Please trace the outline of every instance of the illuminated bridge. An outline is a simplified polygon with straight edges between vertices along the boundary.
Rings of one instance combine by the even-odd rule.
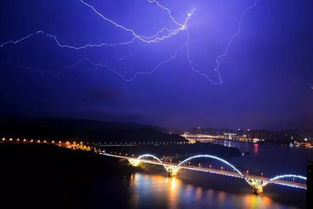
[[[301,189],[307,189],[306,182],[307,178],[304,176],[292,174],[288,174],[278,175],[274,177],[270,178],[262,176],[252,175],[247,172],[244,173],[242,172],[229,162],[219,157],[212,155],[196,155],[188,158],[184,160],[177,164],[170,162],[164,162],[156,156],[149,154],[140,155],[139,157],[134,157],[112,154],[104,152],[98,153],[101,155],[128,160],[131,165],[136,167],[143,163],[158,165],[163,166],[169,176],[176,176],[178,172],[182,169],[204,172],[231,177],[240,178],[247,182],[253,189],[255,193],[263,193],[263,188],[269,184],[274,184],[296,188]],[[206,158],[212,159],[221,163],[230,168],[232,170],[227,170],[222,167],[221,169],[212,168],[211,165],[209,168],[205,167],[195,166],[187,164],[189,162],[193,160],[193,159]]]
[[[243,172],[241,171],[229,162],[219,157],[212,155],[198,155],[192,156],[178,163],[166,162],[153,155],[149,154],[140,155],[139,157],[130,156],[118,154],[107,153],[89,145],[84,144],[82,141],[78,142],[62,141],[37,140],[29,139],[31,140],[23,139],[24,140],[11,138],[7,139],[3,137],[0,143],[15,143],[30,144],[34,143],[39,144],[48,144],[70,149],[79,149],[85,151],[93,151],[98,154],[111,157],[128,160],[132,166],[138,166],[142,163],[153,164],[163,166],[169,176],[175,176],[182,169],[204,172],[243,179],[246,182],[253,188],[255,193],[263,193],[263,188],[269,184],[274,184],[296,188],[301,189],[308,189],[306,184],[307,178],[304,176],[292,174],[288,174],[278,175],[274,177],[270,178],[262,176],[252,175],[247,172]],[[226,170],[223,166],[221,169],[212,168],[211,166],[207,167],[194,166],[189,164],[193,159],[206,158],[214,160],[226,166],[231,169]]]

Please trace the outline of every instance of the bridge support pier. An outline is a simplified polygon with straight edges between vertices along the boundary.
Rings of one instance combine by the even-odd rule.
[[[262,187],[253,188],[255,194],[258,194],[263,193],[263,187],[261,186]]]
[[[173,177],[173,176],[177,176],[178,170],[179,172],[179,167],[175,166],[166,166],[166,170],[168,174],[168,176]]]
[[[140,160],[136,159],[130,159],[128,160],[131,165],[135,167],[138,167],[140,163]]]
[[[263,182],[259,180],[251,179],[248,180],[249,185],[253,188],[254,193],[257,194],[263,193]]]

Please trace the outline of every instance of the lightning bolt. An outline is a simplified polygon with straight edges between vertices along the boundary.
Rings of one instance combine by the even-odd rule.
[[[67,48],[75,50],[79,50],[89,48],[97,47],[99,48],[104,46],[108,46],[112,47],[121,45],[125,45],[133,43],[136,38],[132,38],[131,40],[123,42],[115,43],[107,43],[105,42],[97,44],[90,44],[90,43],[80,46],[75,46],[61,43],[55,35],[50,34],[40,30],[14,41],[11,40],[3,43],[0,46],[1,49],[7,45],[11,44],[15,45],[20,43],[21,42],[34,36],[41,35],[43,35],[47,37],[52,38],[59,47],[63,48]]]
[[[172,14],[172,13],[169,8],[166,7],[160,4],[158,1],[154,0],[146,0],[150,3],[154,3],[155,4],[160,8],[164,10],[168,13],[168,17],[172,20],[173,23],[181,27],[184,27],[184,25],[176,21]],[[190,16],[189,14],[188,16]]]
[[[41,70],[37,68],[30,67],[18,64],[11,62],[4,61],[0,61],[0,64],[8,64],[15,67],[29,71],[38,72],[36,73],[44,74],[48,74],[52,76],[58,76],[65,72],[72,69],[76,66],[81,64],[86,63],[92,66],[101,68],[105,68],[110,71],[114,73],[124,81],[126,82],[130,82],[134,80],[137,76],[142,75],[150,75],[152,74],[158,69],[165,64],[171,61],[176,58],[177,55],[181,52],[184,47],[182,47],[171,56],[165,60],[156,65],[155,66],[151,71],[147,72],[143,71],[135,72],[135,73],[131,78],[127,78],[121,73],[118,70],[111,67],[107,65],[102,63],[98,63],[94,62],[88,58],[84,58],[70,65],[62,67],[60,71],[46,70]]]
[[[162,66],[176,58],[179,53],[184,49],[186,49],[186,53],[187,61],[192,71],[198,74],[210,82],[215,85],[220,85],[223,83],[222,76],[219,70],[220,68],[220,60],[227,55],[230,47],[235,38],[239,36],[242,28],[242,23],[247,12],[255,7],[256,7],[258,0],[255,0],[254,3],[243,11],[240,17],[237,30],[235,34],[233,34],[227,43],[225,48],[222,54],[218,55],[215,59],[216,64],[214,70],[218,76],[218,81],[213,80],[205,73],[194,67],[190,55],[190,48],[189,44],[190,40],[190,36],[188,24],[196,9],[192,9],[187,15],[183,23],[178,22],[174,17],[170,9],[166,7],[156,0],[146,0],[149,4],[154,4],[159,8],[166,12],[168,17],[173,24],[177,26],[175,29],[171,29],[164,27],[159,30],[154,34],[150,36],[142,35],[138,34],[135,30],[126,26],[122,25],[107,17],[97,10],[95,7],[83,0],[79,1],[103,20],[124,31],[131,34],[132,38],[126,41],[114,43],[108,43],[104,42],[96,44],[87,43],[86,45],[76,46],[62,43],[57,37],[56,35],[50,34],[40,30],[25,36],[17,40],[10,40],[0,44],[0,49],[8,45],[16,45],[35,36],[43,35],[54,40],[57,46],[61,48],[66,48],[74,50],[82,50],[88,48],[112,47],[132,44],[136,39],[146,44],[152,44],[161,42],[174,36],[184,31],[186,35],[186,40],[182,47],[177,50],[173,55],[162,61],[151,70],[147,72],[136,72],[131,78],[127,78],[116,69],[101,63],[96,63],[87,58],[84,58],[68,66],[63,67],[58,73],[50,70],[43,70],[5,61],[0,62],[2,64],[8,64],[23,69],[38,72],[44,74],[50,74],[56,76],[82,63],[88,63],[89,65],[101,68],[105,68],[114,73],[122,79],[127,82],[133,81],[138,75],[151,75]]]
[[[188,23],[194,11],[194,9],[189,13],[187,15],[183,24],[177,22],[171,13],[170,9],[162,5],[156,0],[145,0],[150,3],[154,3],[160,8],[166,11],[173,23],[179,27],[175,29],[170,29],[166,27],[162,28],[154,34],[150,36],[139,35],[132,29],[122,25],[108,18],[102,14],[93,6],[87,3],[83,0],[80,0],[81,3],[92,10],[94,13],[104,20],[110,23],[116,27],[121,29],[132,34],[133,38],[128,41],[117,43],[108,43],[92,44],[88,44],[81,46],[74,46],[61,43],[56,36],[45,32],[41,30],[35,32],[14,41],[12,40],[3,43],[0,45],[0,49],[9,44],[13,44],[15,45],[36,35],[42,34],[53,39],[59,47],[73,49],[77,50],[84,49],[90,47],[116,46],[121,45],[126,45],[132,43],[137,39],[145,43],[149,44],[153,43],[157,43],[166,39],[170,38],[175,35],[185,30],[186,26]],[[159,36],[159,35],[164,33],[165,31],[167,35]]]
[[[166,27],[164,27],[157,32],[156,35],[153,35],[152,38],[137,34],[134,30],[125,26],[121,25],[118,23],[106,17],[102,14],[93,6],[87,3],[83,0],[80,0],[80,2],[89,8],[96,14],[104,20],[125,31],[130,33],[137,39],[143,42],[148,44],[150,43],[154,43],[162,41],[171,37],[175,35],[184,30],[191,16],[192,15],[187,15],[187,17],[185,20],[184,24],[181,24],[177,22],[171,14],[170,10],[166,7],[160,4],[158,1],[154,0],[146,0],[150,3],[154,3],[160,8],[168,12],[168,14],[173,23],[179,26],[177,29],[171,30]],[[169,34],[158,37],[157,34],[160,34],[165,31]],[[191,13],[193,13],[193,9]]]
[[[218,81],[215,81],[208,77],[208,75],[195,68],[190,57],[190,52],[189,43],[190,37],[189,30],[187,30],[187,40],[185,44],[187,49],[187,58],[189,65],[190,66],[192,70],[212,83],[212,84],[217,85],[221,85],[223,82],[221,72],[219,71],[220,67],[220,60],[226,56],[227,56],[228,53],[231,46],[231,45],[236,38],[240,35],[242,27],[242,23],[245,17],[247,12],[257,6],[258,0],[255,0],[252,5],[248,7],[241,13],[240,18],[238,24],[237,30],[231,37],[227,43],[225,48],[222,54],[218,55],[215,59],[215,65],[216,63],[214,70],[217,73],[218,77]]]

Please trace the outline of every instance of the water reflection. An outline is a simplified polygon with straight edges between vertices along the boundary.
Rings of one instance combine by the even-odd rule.
[[[130,178],[129,195],[133,208],[170,208],[174,209],[179,208],[230,208],[234,209],[239,208],[255,209],[260,208],[264,209],[271,208],[296,208],[289,205],[295,205],[305,207],[306,200],[304,191],[297,190],[280,186],[270,185],[266,187],[266,191],[261,195],[256,195],[252,194],[250,188],[243,182],[228,178],[211,175],[202,176],[198,174],[186,172],[183,177],[183,170],[178,178],[165,177],[161,175],[150,175],[139,173]],[[241,157],[233,157],[228,159],[234,164],[242,170],[249,169],[250,173],[258,174],[263,173],[267,176],[272,176],[283,173],[293,173],[303,175],[306,173],[306,161],[313,158],[312,150],[300,149],[291,149],[288,147],[262,145],[250,143],[242,143],[218,140],[216,143],[226,146],[236,147],[242,152],[251,153]],[[192,184],[186,184],[186,180]],[[185,179],[184,181],[179,179]]]
[[[254,209],[255,208],[274,208],[275,206],[276,205],[272,203],[271,199],[266,196],[262,196],[258,195],[246,194],[243,199],[244,203],[247,207],[248,208]],[[276,207],[279,208],[281,207]]]
[[[254,154],[258,154],[259,150],[259,144],[253,144],[253,149],[254,147],[253,152]]]
[[[246,194],[236,194],[223,191],[218,191],[210,189],[205,189],[188,184],[186,184],[178,178],[172,177],[166,177],[159,175],[152,175],[137,173],[130,178],[130,186],[129,191],[131,198],[131,205],[135,208],[171,208],[169,209],[188,208],[192,207],[195,208],[240,208],[255,209],[260,208],[264,209],[271,208],[294,208],[296,207],[291,207],[275,202],[265,194],[261,195],[256,195],[248,193]]]

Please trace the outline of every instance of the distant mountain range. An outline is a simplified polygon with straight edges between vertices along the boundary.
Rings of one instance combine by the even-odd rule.
[[[104,122],[102,121],[77,119],[8,119],[0,121],[0,137],[8,137],[40,138],[67,140],[105,141],[184,141],[185,139],[175,134],[169,134],[158,128],[150,126],[131,123]]]

